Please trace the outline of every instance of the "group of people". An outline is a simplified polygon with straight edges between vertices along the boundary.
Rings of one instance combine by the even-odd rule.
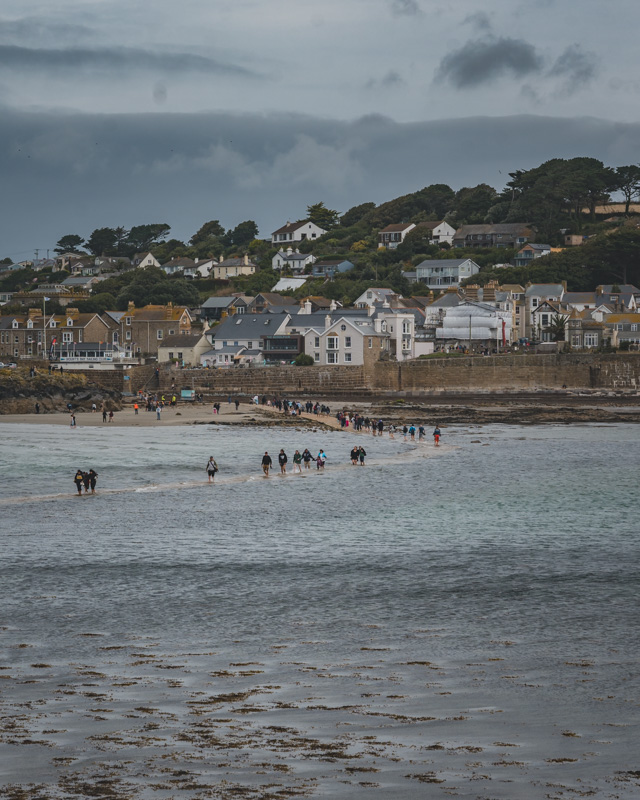
[[[301,473],[303,469],[307,470],[311,469],[312,462],[315,462],[317,470],[323,470],[327,459],[325,451],[321,448],[316,457],[308,450],[310,449],[306,448],[302,453],[297,449],[292,457],[293,468],[292,473]],[[289,460],[287,455],[282,448],[278,455],[278,462],[281,474],[286,474]],[[261,463],[264,474],[268,477],[274,461],[266,450]]]
[[[98,475],[92,468],[88,472],[78,469],[74,478],[74,482],[76,486],[78,496],[82,495],[82,491],[83,485],[85,490],[84,494],[95,494],[96,484]]]

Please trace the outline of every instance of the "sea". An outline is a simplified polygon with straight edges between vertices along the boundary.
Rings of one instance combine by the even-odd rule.
[[[0,797],[21,800],[92,797],[134,800],[153,798],[467,798],[491,800],[640,797],[639,641],[640,535],[638,508],[640,430],[632,425],[443,426],[442,445],[320,429],[205,425],[174,427],[82,427],[0,423]],[[327,452],[326,470],[263,477],[260,462],[263,455],[305,449]],[[98,472],[97,494],[78,497],[72,480],[77,468]],[[355,440],[368,452],[365,466],[351,466],[349,452]],[[209,486],[204,467],[212,454],[221,469]]]

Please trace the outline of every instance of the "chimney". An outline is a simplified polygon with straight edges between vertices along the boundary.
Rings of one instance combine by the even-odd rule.
[[[248,254],[245,253],[243,257],[243,264],[247,267],[249,263]]]
[[[330,305],[329,307],[330,311],[335,311],[337,308],[337,304],[335,300],[331,300]]]
[[[133,301],[129,301],[128,304],[127,312],[130,314],[135,310],[135,304]]]
[[[29,308],[28,311],[28,319],[32,319],[41,315],[41,310],[38,308]]]
[[[331,318],[330,314],[326,314],[328,315],[325,315],[325,329],[331,326]]]
[[[311,301],[307,299],[307,300],[304,301],[301,311],[301,313],[307,314],[311,314],[312,312],[312,306]]]
[[[199,262],[199,258],[197,256],[194,260],[196,264]]]
[[[370,304],[367,308],[367,313],[369,317],[373,316],[376,310],[375,306],[371,305]]]

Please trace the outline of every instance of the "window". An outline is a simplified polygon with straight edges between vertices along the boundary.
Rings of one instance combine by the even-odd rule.
[[[411,348],[411,339],[408,337],[403,337],[402,343],[402,347],[403,351],[409,351]]]
[[[33,320],[28,320],[27,324],[27,328],[32,329],[33,327]]]
[[[131,316],[127,316],[126,318],[125,316],[125,324],[128,326],[132,325],[131,324],[132,319]]]
[[[541,314],[541,324],[544,326],[548,326],[549,322],[549,315],[547,314]]]
[[[328,352],[327,355],[327,363],[332,364],[338,363],[337,362],[338,358],[338,354],[334,352]]]
[[[571,339],[571,342],[572,346],[580,346],[580,339],[581,339],[580,335],[573,335]]]
[[[320,346],[320,337],[315,337],[314,342],[314,347],[319,348]]]
[[[346,324],[345,326],[344,324],[340,326],[341,331],[346,331]]]
[[[234,341],[234,346],[237,347],[239,346],[239,341]]]
[[[315,362],[319,362],[320,360],[320,354],[319,352],[315,352],[314,355],[314,360]]]
[[[339,340],[337,336],[328,336],[327,339],[327,350],[337,350],[339,346]]]
[[[249,341],[248,343],[247,341],[247,347],[249,350],[253,349],[253,342]]]
[[[347,363],[351,363],[352,359],[352,354],[350,353],[345,353],[344,356],[344,362]]]
[[[63,343],[68,343],[72,342],[72,332],[63,331],[62,338]]]
[[[532,307],[535,308],[538,306],[538,299],[536,298],[532,298]]]
[[[126,332],[126,340],[129,341],[130,341],[132,337],[131,334],[131,332],[132,331],[128,330]]]
[[[184,359],[183,358],[183,354],[182,352],[178,352],[177,354],[177,358],[180,360]]]
[[[173,352],[169,352],[168,354],[168,358],[171,360],[172,360],[174,356]]]
[[[162,340],[164,335],[164,333],[162,329],[157,329],[157,338],[158,340]]]
[[[631,324],[630,329],[632,331],[637,331],[638,329],[638,325],[636,324]]]
[[[114,331],[112,336],[112,340],[113,344],[117,344],[118,342],[118,333]]]
[[[345,349],[346,348],[351,348],[352,344],[352,337],[350,336],[346,336],[344,342]]]
[[[370,336],[368,339],[368,348],[372,348],[373,344],[373,340]]]
[[[67,317],[66,326],[69,327],[73,327],[73,319],[69,317],[68,319]]]
[[[409,321],[403,321],[402,328],[402,332],[406,334],[411,332],[411,328],[410,323]]]
[[[168,335],[173,335],[175,334],[175,330],[169,330],[168,333]]]
[[[584,336],[585,347],[596,347],[598,344],[598,337],[596,333],[586,333]]]

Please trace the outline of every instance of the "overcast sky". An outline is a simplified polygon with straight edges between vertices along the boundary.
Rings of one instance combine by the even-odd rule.
[[[385,200],[440,180],[457,188],[485,180],[500,189],[511,170],[528,167],[554,156],[591,155],[614,165],[638,162],[640,78],[636,70],[640,4],[635,0],[617,0],[605,6],[592,0],[486,0],[481,9],[471,0],[453,3],[428,0],[269,0],[155,0],[151,3],[102,0],[3,0],[0,15],[0,174],[4,178],[1,198],[0,257],[25,258],[33,249],[51,247],[63,233],[87,235],[97,226],[168,222],[176,237],[186,239],[204,222],[216,217],[228,228],[249,217],[257,221],[264,236],[287,220],[303,216],[306,204],[322,200],[341,211],[360,202]]]

